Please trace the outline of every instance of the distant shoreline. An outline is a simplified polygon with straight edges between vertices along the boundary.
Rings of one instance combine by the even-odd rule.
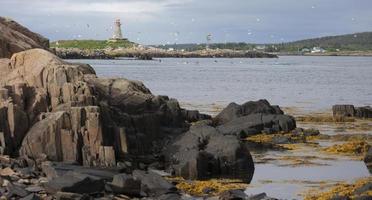
[[[339,52],[334,52],[316,53],[304,53],[286,52],[274,52],[272,53],[278,56],[345,56],[364,57],[372,57],[372,51],[341,51]]]
[[[170,51],[159,49],[137,48],[110,49],[105,50],[97,49],[89,49],[67,48],[55,48],[54,51],[56,55],[64,59],[114,59],[122,57],[133,58],[141,60],[151,60],[154,58],[278,58],[278,56],[273,54],[269,53],[254,51],[245,51],[223,50],[202,50],[189,52],[187,51]]]

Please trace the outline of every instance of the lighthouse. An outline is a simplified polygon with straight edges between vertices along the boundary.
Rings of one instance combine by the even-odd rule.
[[[114,23],[113,31],[114,29],[113,35],[111,39],[112,40],[122,40],[124,39],[122,34],[121,25],[120,19],[116,19]]]

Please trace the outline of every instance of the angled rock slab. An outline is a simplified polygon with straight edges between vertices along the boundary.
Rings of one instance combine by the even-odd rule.
[[[75,172],[69,172],[62,176],[58,177],[51,180],[44,184],[45,189],[49,193],[54,194],[60,191],[63,192],[68,192],[82,194],[88,194],[99,193],[103,191],[104,191],[104,179],[98,177],[85,174],[83,174]]]

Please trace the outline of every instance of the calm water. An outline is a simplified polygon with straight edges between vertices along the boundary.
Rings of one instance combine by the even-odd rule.
[[[360,105],[372,105],[372,57],[310,57],[284,56],[277,59],[176,59],[170,58],[157,61],[117,60],[79,60],[93,66],[99,76],[108,77],[123,77],[143,81],[151,90],[154,94],[165,95],[176,98],[185,105],[190,104],[204,108],[212,104],[225,105],[233,101],[238,103],[265,98],[273,104],[284,106],[299,107],[305,110],[312,110],[327,109],[334,104],[341,103],[346,103]]]
[[[156,95],[167,95],[177,99],[186,107],[201,110],[211,114],[215,114],[216,107],[224,106],[230,102],[242,103],[246,101],[266,98],[273,104],[288,107],[297,107],[304,111],[316,111],[330,108],[334,104],[345,103],[359,105],[372,105],[372,57],[297,57],[285,56],[278,59],[163,59],[156,61],[119,60],[78,60],[92,65],[100,77],[121,77],[143,81],[148,88]],[[252,184],[248,187],[246,193],[251,194],[265,192],[269,195],[283,199],[301,199],[300,193],[314,186],[311,182],[324,181],[351,181],[357,178],[369,176],[369,172],[362,161],[349,160],[347,158],[328,161],[326,166],[280,166],[273,164],[257,164]],[[314,127],[326,132],[337,132],[335,127],[320,127]],[[273,182],[261,183],[268,180]]]

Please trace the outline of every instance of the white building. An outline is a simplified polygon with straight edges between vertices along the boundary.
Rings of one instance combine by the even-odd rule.
[[[313,50],[312,48],[311,53],[324,53],[327,51],[323,49],[324,48],[318,47],[313,47]]]

